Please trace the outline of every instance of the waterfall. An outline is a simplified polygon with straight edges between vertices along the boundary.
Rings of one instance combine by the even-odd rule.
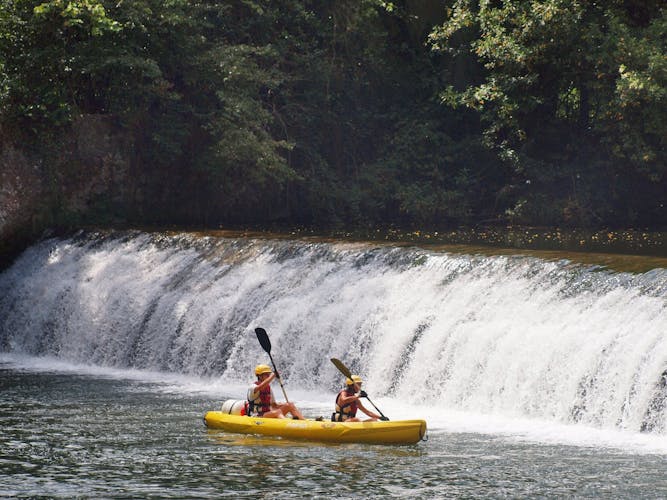
[[[94,365],[246,380],[254,364],[267,360],[252,331],[259,325],[268,331],[284,379],[304,388],[334,390],[342,378],[328,358],[339,357],[380,394],[418,404],[455,410],[539,419],[667,435],[667,270],[658,269],[642,274],[610,272],[599,267],[520,256],[467,255],[375,244],[112,231],[82,232],[70,238],[51,239],[32,246],[0,278],[0,352],[44,356]]]

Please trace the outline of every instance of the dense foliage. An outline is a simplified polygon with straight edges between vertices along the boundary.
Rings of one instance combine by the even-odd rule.
[[[663,1],[615,0],[604,2],[561,0],[472,1],[288,0],[0,0],[0,125],[18,142],[46,157],[78,115],[104,115],[132,140],[131,163],[119,197],[99,197],[97,211],[110,211],[130,222],[205,224],[274,222],[320,226],[393,224],[443,227],[484,222],[587,226],[663,226],[667,218],[666,144],[667,140],[667,24]],[[47,171],[56,180],[64,174]]]
[[[667,63],[666,52],[667,20],[662,2],[617,0],[598,2],[555,0],[542,1],[474,2],[462,0],[455,2],[447,22],[433,31],[431,39],[437,47],[472,54],[485,71],[479,81],[459,88],[450,83],[442,96],[445,102],[469,107],[478,111],[484,123],[487,142],[515,169],[515,213],[532,220],[554,223],[570,220],[582,224],[596,224],[613,222],[658,224],[665,221],[667,114]]]

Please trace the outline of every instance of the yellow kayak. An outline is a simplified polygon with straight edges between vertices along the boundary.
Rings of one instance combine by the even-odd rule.
[[[230,432],[246,434],[258,434],[324,442],[347,443],[400,444],[409,444],[416,443],[423,438],[426,432],[426,422],[421,420],[384,421],[366,422],[341,422],[264,418],[235,415],[220,411],[209,411],[204,415],[204,420],[208,428],[220,429]]]

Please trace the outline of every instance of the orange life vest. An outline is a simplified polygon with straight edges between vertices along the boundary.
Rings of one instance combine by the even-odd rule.
[[[358,409],[357,400],[354,400],[343,405],[339,405],[340,398],[345,392],[348,396],[354,394],[354,389],[349,390],[346,388],[338,393],[336,400],[335,407],[336,411],[332,416],[332,421],[344,421],[350,418],[355,417]]]
[[[271,410],[272,392],[269,383],[264,388],[260,389],[257,398],[253,400],[248,397],[248,407],[247,414],[251,416],[261,416],[265,413]],[[255,382],[255,386],[259,384],[259,382]]]

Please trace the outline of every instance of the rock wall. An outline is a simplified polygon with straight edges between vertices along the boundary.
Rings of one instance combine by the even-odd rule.
[[[76,119],[69,128],[55,138],[51,137],[43,143],[31,144],[18,141],[0,130],[0,269],[7,265],[16,254],[50,228],[66,228],[68,220],[85,221],[90,211],[103,198],[112,203],[122,204],[127,201],[133,143],[128,134],[115,126],[110,117],[98,115],[83,115]]]
[[[0,269],[6,265],[8,260],[25,245],[32,235],[36,233],[35,225],[38,217],[40,202],[44,197],[44,188],[40,165],[28,157],[25,151],[8,140],[4,133],[0,133]]]

